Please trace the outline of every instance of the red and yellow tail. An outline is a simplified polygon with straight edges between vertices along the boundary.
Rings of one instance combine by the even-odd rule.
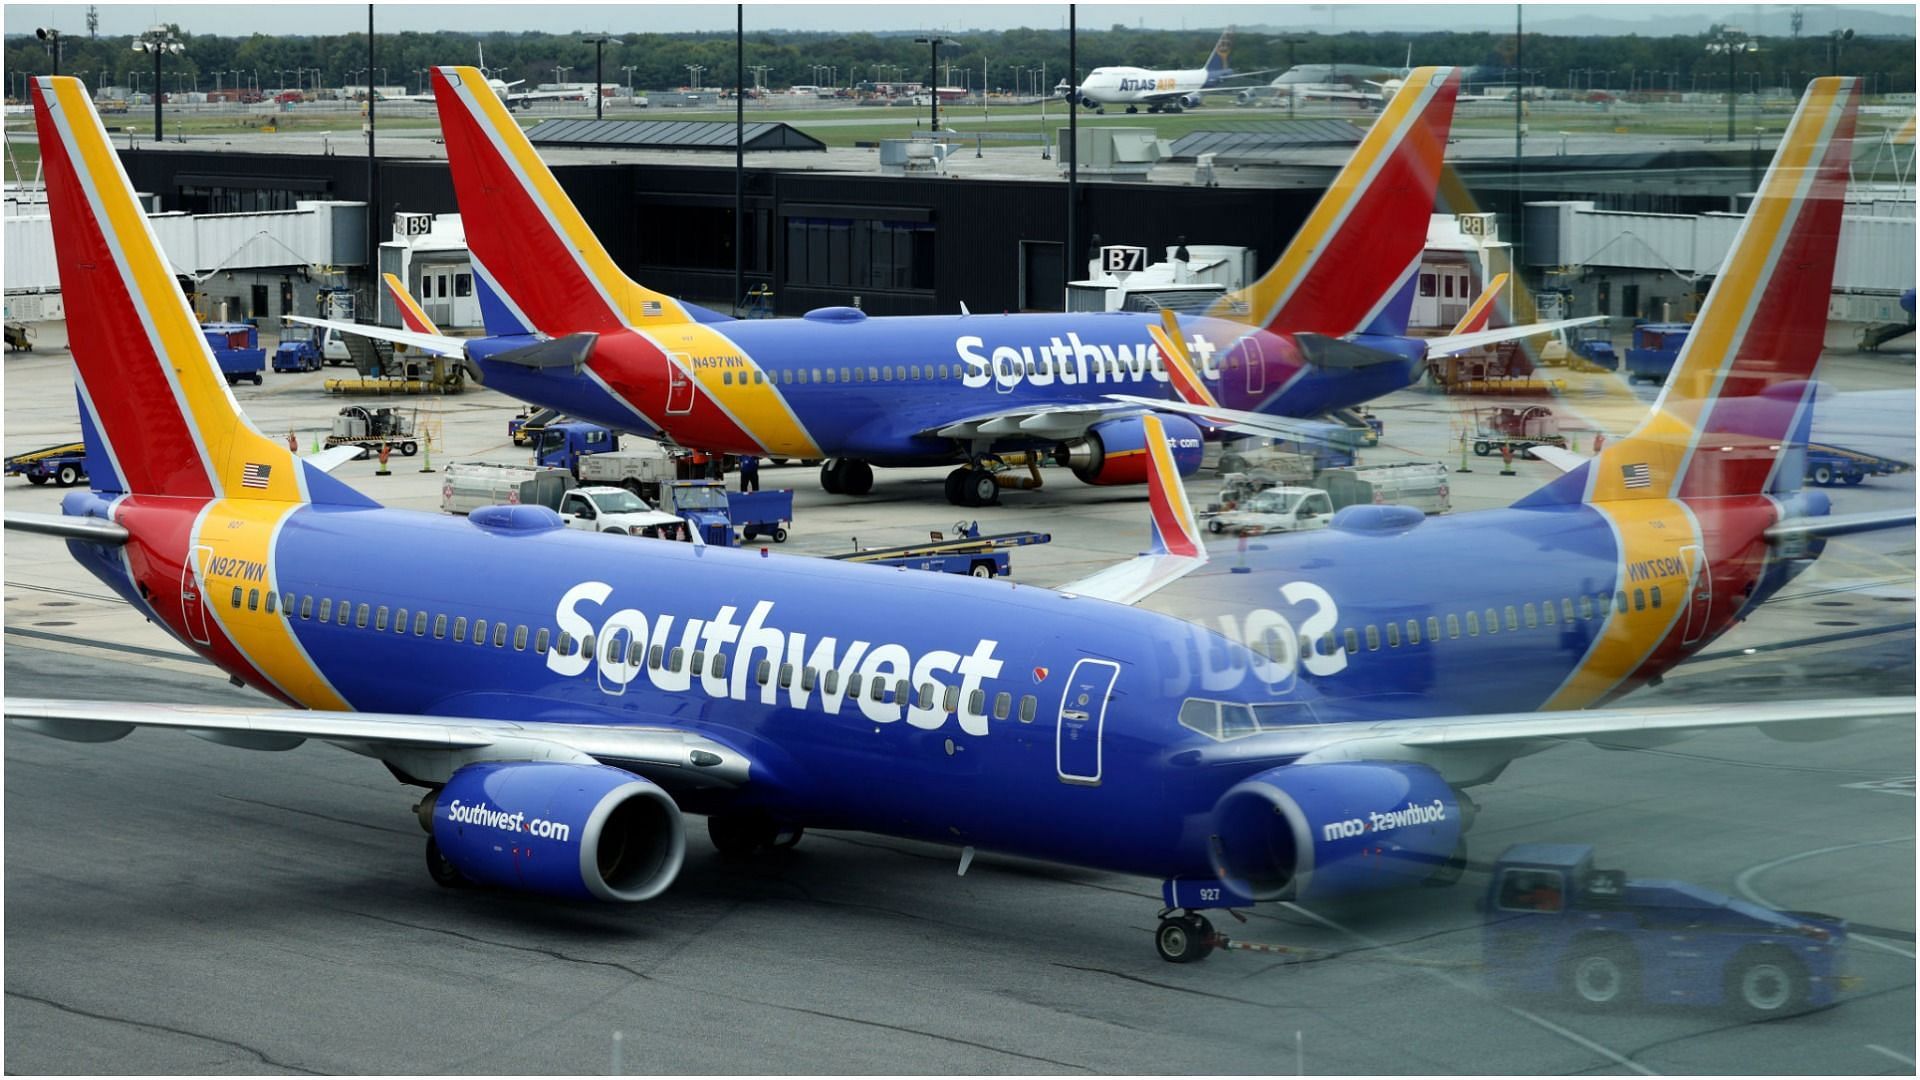
[[[371,505],[367,500],[298,460],[282,442],[264,436],[241,415],[81,82],[72,77],[34,77],[31,91],[62,290],[69,312],[68,332],[86,424],[98,441],[88,455],[103,455],[109,468],[92,470],[95,489],[136,494],[290,502],[324,501]]]
[[[440,336],[441,332],[426,314],[397,275],[387,272],[382,275],[384,282],[394,300],[404,327],[411,332]]]
[[[1474,333],[1485,330],[1495,309],[1497,302],[1509,279],[1510,274],[1503,272],[1492,279],[1452,331],[1450,336]]]
[[[436,67],[432,79],[440,121],[469,248],[479,274],[483,312],[491,334],[609,332],[624,327],[688,322],[693,318],[678,300],[635,284],[616,265],[479,70],[471,67]]]
[[[1749,496],[1770,492],[1813,403],[1815,369],[1823,346],[1860,92],[1857,78],[1822,78],[1812,82],[1782,139],[1768,173],[1662,391],[1646,420],[1628,436],[1608,444],[1587,469],[1586,501]]]
[[[1410,275],[1424,248],[1460,81],[1458,69],[1430,67],[1413,70],[1273,267],[1252,285],[1223,301],[1214,313],[1244,320],[1277,333],[1312,333],[1338,337],[1368,328],[1384,308],[1392,305],[1412,283]]]

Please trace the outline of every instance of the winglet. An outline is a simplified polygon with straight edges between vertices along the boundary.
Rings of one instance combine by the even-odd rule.
[[[1154,552],[1204,560],[1207,553],[1197,521],[1167,439],[1164,426],[1157,414],[1143,414],[1144,440],[1150,463],[1147,476]]]
[[[1503,271],[1492,279],[1452,331],[1453,336],[1477,332],[1486,328],[1499,297],[1509,279],[1509,274]]]
[[[1208,408],[1218,408],[1219,404],[1191,359],[1175,311],[1170,308],[1161,308],[1161,325],[1149,327],[1149,331],[1162,355],[1171,387],[1179,398],[1190,405]]]
[[[381,275],[398,307],[402,323],[409,331],[437,336],[443,336],[437,326],[433,323],[397,276],[390,272]]]

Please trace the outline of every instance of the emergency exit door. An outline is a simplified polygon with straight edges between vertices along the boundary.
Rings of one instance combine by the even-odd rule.
[[[1709,624],[1713,594],[1711,570],[1702,548],[1694,544],[1681,548],[1681,554],[1689,574],[1687,604],[1682,644],[1692,644],[1701,640]]]
[[[204,573],[205,568],[212,555],[211,547],[195,546],[190,549],[181,576],[181,602],[183,629],[193,642],[204,645],[211,641],[207,625]]]
[[[667,360],[668,388],[666,411],[668,415],[685,415],[691,413],[694,403],[694,388],[687,370],[691,364],[690,358],[682,354],[675,354]]]
[[[1099,785],[1102,774],[1102,740],[1105,715],[1112,690],[1120,669],[1118,664],[1108,660],[1084,659],[1076,664],[1069,677],[1060,709],[1056,741],[1056,765],[1059,778],[1065,783]]]

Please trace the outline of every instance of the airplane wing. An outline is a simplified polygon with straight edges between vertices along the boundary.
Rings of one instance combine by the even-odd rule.
[[[391,328],[370,324],[326,320],[292,315],[282,317],[287,321],[334,330],[346,334],[352,334],[407,345],[435,355],[456,358],[464,357],[468,339]]]
[[[1348,427],[1337,423],[1291,418],[1208,405],[1197,405],[1183,401],[1151,399],[1129,395],[1108,395],[1112,399],[1137,407],[1179,413],[1197,420],[1211,428],[1241,434],[1323,444],[1331,443],[1350,437]]]
[[[1144,443],[1151,459],[1148,473],[1151,549],[1136,558],[1058,588],[1061,593],[1132,605],[1207,563],[1208,551],[1167,442],[1163,425],[1156,415],[1144,415]]]
[[[1030,436],[1036,438],[1059,439],[1075,438],[1085,434],[1086,430],[1106,418],[1139,412],[1137,406],[1106,403],[1079,403],[1003,409],[976,414],[920,431],[920,435],[954,439],[969,439],[987,436]]]
[[[668,726],[579,724],[533,721],[519,723],[471,717],[246,708],[10,698],[4,701],[4,714],[11,724],[45,735],[77,742],[105,742],[122,738],[136,728],[172,729],[242,749],[289,750],[311,738],[396,764],[418,780],[433,780],[471,762],[485,760],[592,760],[628,769],[669,788],[733,788],[748,782],[753,766],[743,754],[710,739]]]
[[[1420,718],[1364,724],[1286,726],[1194,750],[1193,768],[1229,761],[1244,764],[1268,759],[1303,764],[1344,761],[1399,761],[1427,765],[1455,785],[1485,782],[1508,761],[1576,740],[1611,749],[1650,748],[1710,729],[1755,726],[1783,740],[1802,741],[1839,737],[1866,726],[1890,720],[1912,722],[1917,699],[1907,698],[1862,698],[1688,706],[1654,706]]]
[[[558,91],[538,91],[510,92],[505,99],[509,106],[518,105],[541,100],[580,99],[591,100],[589,90],[560,90]]]
[[[1482,346],[1540,335],[1563,329],[1587,325],[1605,320],[1603,315],[1537,323],[1424,339],[1429,357],[1444,356]]]
[[[1915,525],[1916,511],[1912,508],[1893,511],[1872,511],[1814,517],[1788,518],[1766,530],[1764,535],[1770,541],[1805,538],[1823,538],[1891,528],[1910,528]]]
[[[340,465],[352,460],[356,460],[366,452],[361,446],[351,444],[327,448],[300,459],[323,472],[330,473]]]

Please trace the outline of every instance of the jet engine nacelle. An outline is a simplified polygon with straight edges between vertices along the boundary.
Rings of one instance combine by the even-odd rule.
[[[1414,884],[1436,875],[1454,855],[1466,824],[1460,799],[1438,773],[1418,764],[1344,762],[1280,767],[1251,777],[1225,792],[1214,809],[1213,859],[1220,878],[1242,884],[1255,899],[1307,899]]]
[[[433,805],[431,833],[440,852],[463,876],[478,883],[550,896],[632,902],[650,899],[670,886],[684,859],[685,835],[682,817],[671,796],[650,781],[610,766],[551,762],[489,763],[465,766],[452,775]]]
[[[1085,437],[1065,446],[1065,462],[1082,482],[1094,485],[1122,485],[1145,483],[1148,471],[1148,457],[1145,451],[1145,429],[1141,417],[1131,416],[1101,422],[1089,428]],[[1191,475],[1201,464],[1204,442],[1200,428],[1189,419],[1177,414],[1157,414],[1162,424],[1179,473],[1183,476]]]
[[[1179,99],[1182,106],[1188,109],[1195,109],[1201,107],[1204,101],[1204,96],[1197,93],[1193,93],[1185,95]]]

